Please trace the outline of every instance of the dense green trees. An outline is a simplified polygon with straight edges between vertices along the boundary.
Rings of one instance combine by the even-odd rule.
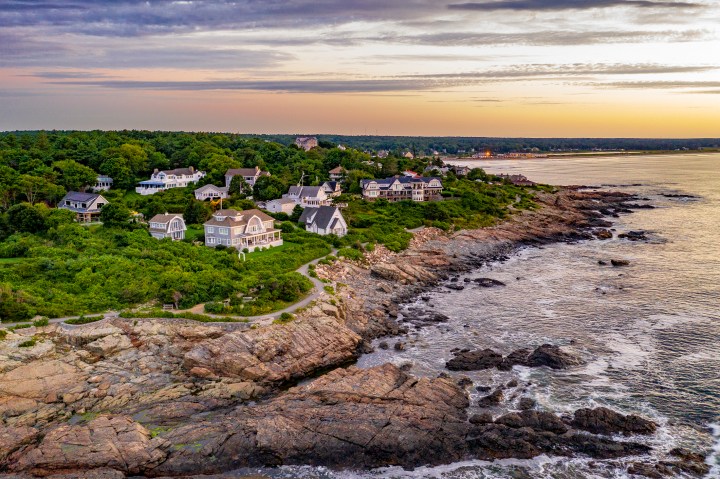
[[[283,181],[273,176],[263,176],[256,181],[253,190],[253,199],[260,201],[265,201],[281,197],[288,189]]]
[[[100,220],[105,228],[126,227],[131,218],[129,209],[122,203],[117,202],[106,204],[102,209],[100,215]]]

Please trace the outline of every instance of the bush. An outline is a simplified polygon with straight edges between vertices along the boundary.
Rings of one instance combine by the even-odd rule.
[[[33,326],[37,327],[41,327],[48,326],[49,324],[49,318],[45,317],[43,317],[33,322]]]
[[[324,286],[324,290],[328,293],[334,295],[335,293],[335,291],[333,287],[331,286]]]
[[[69,319],[65,321],[66,324],[77,325],[87,324],[99,321],[103,319],[103,316],[95,316],[89,317],[82,316],[73,319]]]
[[[18,347],[24,348],[28,347],[32,347],[36,345],[36,341],[33,337],[32,339],[27,340],[18,344]]]
[[[0,340],[4,340],[6,337],[8,333],[8,331],[4,329],[0,329]]]
[[[351,248],[343,248],[338,251],[338,256],[344,257],[348,259],[355,260],[362,260],[364,257],[361,251]]]
[[[204,309],[206,313],[216,314],[220,314],[224,312],[225,308],[224,304],[219,302],[209,302],[205,304]]]
[[[20,329],[24,329],[32,327],[32,324],[19,324],[9,328],[10,331],[14,331]]]
[[[286,324],[294,320],[295,318],[292,314],[285,312],[280,315],[280,317],[274,320],[272,324]]]

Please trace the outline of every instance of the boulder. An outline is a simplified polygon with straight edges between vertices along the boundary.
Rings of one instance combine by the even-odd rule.
[[[519,428],[528,427],[538,431],[548,431],[557,434],[563,434],[569,430],[568,426],[557,416],[553,413],[530,410],[526,410],[519,413],[509,413],[495,420],[496,424],[502,424],[512,428]]]
[[[100,416],[83,425],[63,424],[49,431],[37,446],[14,456],[9,468],[16,472],[25,472],[37,475],[45,475],[75,471],[85,471],[100,468],[108,468],[120,471],[126,474],[139,474],[155,466],[164,460],[166,455],[160,447],[163,441],[159,438],[151,439],[149,433],[144,427],[125,416]]]
[[[478,278],[474,280],[479,286],[487,288],[498,286],[506,286],[506,284],[498,280],[496,280],[489,278]]]
[[[490,349],[479,350],[455,353],[455,356],[446,363],[447,369],[455,371],[468,371],[483,370],[498,367],[503,361],[502,355]]]
[[[528,358],[532,352],[528,349],[520,349],[515,351],[514,351],[502,360],[501,364],[496,367],[501,370],[507,371],[511,370],[514,365],[528,366]]]
[[[653,434],[657,430],[657,425],[653,422],[636,415],[623,415],[604,407],[600,407],[593,409],[585,408],[575,411],[573,419],[570,424],[574,428],[581,429],[596,434],[610,435],[620,433],[624,435],[640,434],[645,435]]]
[[[523,411],[528,410],[535,408],[536,404],[535,400],[531,398],[521,398],[518,403],[518,408]]]
[[[479,399],[478,403],[478,407],[482,408],[495,406],[500,404],[504,399],[504,395],[502,389],[498,388],[490,394]]]
[[[527,365],[531,367],[539,367],[546,366],[552,369],[566,369],[571,366],[582,364],[582,360],[579,358],[563,351],[557,346],[547,344],[543,344],[531,353],[527,360]]]
[[[612,239],[613,237],[613,232],[608,229],[603,229],[595,230],[594,234],[597,239],[604,240]]]
[[[625,260],[611,259],[611,262],[612,266],[616,267],[620,267],[627,266],[631,263],[627,260]]]
[[[100,357],[107,357],[132,347],[132,344],[129,338],[123,334],[113,334],[111,335],[105,336],[95,340],[85,345],[84,349]]]

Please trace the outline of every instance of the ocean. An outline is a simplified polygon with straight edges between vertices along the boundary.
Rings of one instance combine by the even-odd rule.
[[[561,185],[585,185],[640,194],[656,207],[615,219],[615,239],[523,248],[505,262],[487,265],[460,278],[490,277],[506,283],[505,287],[484,288],[470,287],[458,292],[439,286],[412,306],[434,305],[433,311],[447,315],[450,321],[409,333],[406,351],[382,350],[361,357],[358,366],[369,367],[383,363],[412,364],[411,374],[434,377],[443,372],[453,348],[491,348],[502,353],[546,343],[558,344],[579,354],[586,364],[564,371],[516,367],[510,372],[490,371],[450,373],[469,376],[476,386],[495,386],[519,379],[510,408],[522,397],[534,398],[541,409],[565,414],[582,407],[606,406],[626,414],[635,413],[652,419],[661,425],[655,436],[632,439],[652,445],[657,460],[678,445],[712,452],[707,461],[713,465],[709,477],[720,478],[720,154],[681,154],[661,156],[603,156],[525,160],[489,160],[462,163],[494,173],[520,173],[537,182]],[[628,478],[627,465],[638,458],[603,461],[542,456],[528,461],[512,460],[491,462],[473,461],[407,471],[398,468],[338,473],[316,468],[292,467],[263,472],[274,477],[383,478],[566,478]],[[647,231],[647,241],[618,239],[616,234],[632,230]],[[629,260],[629,266],[618,268],[597,264],[612,259]],[[473,403],[482,394],[471,388]]]

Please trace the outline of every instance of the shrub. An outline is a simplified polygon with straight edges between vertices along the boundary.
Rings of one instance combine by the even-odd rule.
[[[324,286],[324,290],[328,293],[334,295],[335,293],[335,291],[333,287],[331,286]]]
[[[25,341],[18,344],[18,347],[24,348],[28,347],[32,347],[36,345],[36,341],[35,338],[31,338],[31,339]]]
[[[360,260],[364,257],[361,251],[351,248],[343,248],[338,251],[338,256],[344,257],[348,259],[355,260]]]
[[[32,324],[19,324],[9,328],[10,331],[14,331],[19,329],[23,329],[32,327]]]
[[[274,320],[272,324],[286,324],[294,320],[295,318],[292,314],[285,312],[280,315],[280,317]]]
[[[205,304],[204,309],[206,313],[217,314],[223,313],[225,308],[224,304],[219,302],[209,302]]]
[[[0,329],[0,340],[4,340],[6,338],[8,331],[4,329]]]
[[[99,321],[104,318],[101,316],[95,316],[89,317],[82,316],[73,319],[69,319],[65,321],[66,324],[77,325],[87,324]]]
[[[49,318],[45,317],[43,317],[33,322],[33,326],[37,327],[41,327],[48,326],[49,324]]]

